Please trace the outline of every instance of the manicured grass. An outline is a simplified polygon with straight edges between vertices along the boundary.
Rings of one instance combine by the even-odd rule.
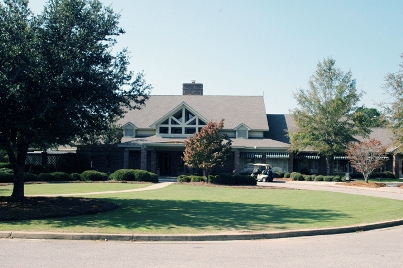
[[[108,182],[102,183],[96,182],[94,183],[56,183],[34,184],[26,184],[24,189],[25,191],[25,195],[55,194],[61,194],[84,193],[92,192],[109,191],[116,191],[123,190],[136,189],[146,187],[153,184],[151,183],[128,183]],[[0,196],[10,196],[12,192],[12,185],[8,185],[4,186],[0,186]]]
[[[149,191],[98,195],[94,197],[111,201],[119,205],[118,209],[99,214],[48,219],[13,222],[0,222],[0,230],[15,231],[21,230],[28,231],[81,232],[102,233],[154,234],[189,234],[240,231],[244,232],[267,231],[330,227],[362,224],[403,218],[403,201],[328,192],[274,189],[250,189],[183,185],[185,184],[175,184],[161,189]]]

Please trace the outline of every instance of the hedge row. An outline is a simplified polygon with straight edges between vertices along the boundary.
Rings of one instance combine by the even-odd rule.
[[[295,181],[334,181],[336,182],[345,181],[345,177],[342,177],[338,175],[331,176],[317,175],[310,175],[302,174],[298,172],[293,172],[290,174],[290,178],[291,178]]]
[[[122,181],[135,181],[154,182],[158,182],[158,175],[154,173],[143,170],[137,169],[120,169],[111,174],[110,177],[111,180]]]
[[[249,175],[234,175],[220,174],[218,175],[209,175],[208,177],[208,181],[209,183],[225,185],[256,185],[257,183],[255,178]],[[205,182],[206,178],[204,176],[186,175],[180,175],[177,179],[178,182]]]
[[[24,178],[25,182],[32,182],[37,181],[46,182],[69,181],[107,181],[109,176],[105,173],[92,170],[88,170],[81,173],[74,173],[70,174],[63,172],[41,173],[37,174],[29,173],[24,173]],[[110,175],[110,179],[118,181],[137,181],[154,182],[158,182],[158,175],[147,171],[141,170],[122,169],[115,172]],[[3,168],[0,171],[0,183],[12,183],[14,178],[13,172],[9,169]],[[126,174],[123,177],[122,174]]]

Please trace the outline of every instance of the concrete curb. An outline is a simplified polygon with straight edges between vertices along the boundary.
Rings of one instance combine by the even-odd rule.
[[[299,237],[307,236],[330,235],[366,231],[403,225],[403,219],[395,220],[395,221],[383,222],[353,226],[321,229],[296,230],[277,232],[249,233],[219,234],[173,235],[146,235],[124,234],[113,234],[75,233],[54,233],[40,232],[0,231],[0,239],[44,239],[49,240],[53,239],[66,240],[81,240],[104,241],[118,241],[141,242],[163,242],[198,241],[220,241],[243,240],[273,239]]]

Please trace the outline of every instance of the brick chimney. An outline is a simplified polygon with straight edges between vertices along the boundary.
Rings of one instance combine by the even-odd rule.
[[[192,80],[191,83],[183,83],[183,95],[203,95],[203,84],[201,83],[196,83],[196,81],[194,80]]]

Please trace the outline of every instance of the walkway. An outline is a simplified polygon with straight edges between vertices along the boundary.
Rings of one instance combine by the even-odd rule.
[[[262,182],[258,182],[258,186],[268,186],[286,188],[306,190],[329,191],[334,192],[345,193],[349,194],[362,195],[385,198],[395,199],[399,200],[403,200],[403,188],[395,187],[389,187],[371,188],[352,186],[346,186],[339,184],[336,182],[326,182],[304,181],[286,181],[288,182],[280,181],[275,181],[266,183]]]
[[[36,195],[26,195],[32,197],[45,196],[49,197],[66,196],[74,196],[93,195],[106,194],[123,193],[134,192],[143,191],[154,190],[166,187],[175,182],[163,182],[159,183],[156,183],[146,187],[133,189],[124,190],[106,191],[95,192],[79,193],[60,194],[56,194]]]

